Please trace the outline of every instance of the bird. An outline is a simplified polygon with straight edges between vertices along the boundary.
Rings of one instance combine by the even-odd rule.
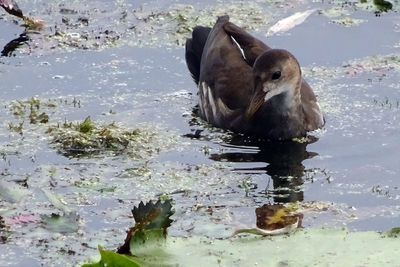
[[[324,127],[325,121],[316,97],[312,89],[302,77],[301,69],[297,60],[291,53],[283,49],[273,49],[248,33],[243,29],[229,21],[229,15],[219,16],[213,28],[201,26],[194,27],[191,38],[186,39],[185,56],[187,66],[195,83],[197,84],[199,100],[198,109],[199,116],[214,126],[235,132],[271,140],[289,140],[295,138],[305,137],[308,132]]]

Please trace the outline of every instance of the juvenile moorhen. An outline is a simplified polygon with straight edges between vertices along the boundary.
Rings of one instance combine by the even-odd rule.
[[[307,132],[320,128],[324,125],[324,120],[315,96],[311,88],[302,77],[299,64],[295,57],[286,50],[278,49],[272,49],[237,26],[229,21],[229,16],[221,16],[217,21],[213,28],[198,26],[194,28],[191,39],[186,41],[186,62],[190,72],[199,89],[199,112],[201,117],[215,126],[246,134],[274,140],[285,140],[305,136]]]

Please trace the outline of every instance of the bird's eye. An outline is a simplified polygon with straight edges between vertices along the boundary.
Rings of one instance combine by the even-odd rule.
[[[280,78],[281,76],[281,72],[279,71],[277,71],[273,73],[272,76],[272,80],[276,80]]]

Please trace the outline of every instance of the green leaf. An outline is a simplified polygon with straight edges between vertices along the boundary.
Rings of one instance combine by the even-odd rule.
[[[135,255],[144,251],[142,247],[146,244],[147,250],[151,250],[155,247],[158,247],[161,240],[165,240],[167,229],[171,224],[172,220],[169,218],[173,213],[171,199],[168,199],[164,201],[159,200],[155,204],[151,201],[145,204],[141,201],[138,207],[134,207],[132,211],[136,224],[128,232],[124,244],[118,249],[118,253],[123,254],[130,254]]]
[[[112,251],[104,251],[100,245],[98,248],[101,255],[101,260],[97,263],[89,264],[85,264],[81,266],[84,267],[134,267],[138,267],[143,266],[133,258],[128,256],[119,254]]]

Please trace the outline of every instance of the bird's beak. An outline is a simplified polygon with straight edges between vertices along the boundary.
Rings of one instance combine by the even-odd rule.
[[[245,116],[245,117],[247,120],[251,119],[254,115],[260,108],[264,103],[265,101],[265,97],[268,92],[269,91],[262,90],[258,90],[254,95],[250,102],[250,104],[246,111]]]

